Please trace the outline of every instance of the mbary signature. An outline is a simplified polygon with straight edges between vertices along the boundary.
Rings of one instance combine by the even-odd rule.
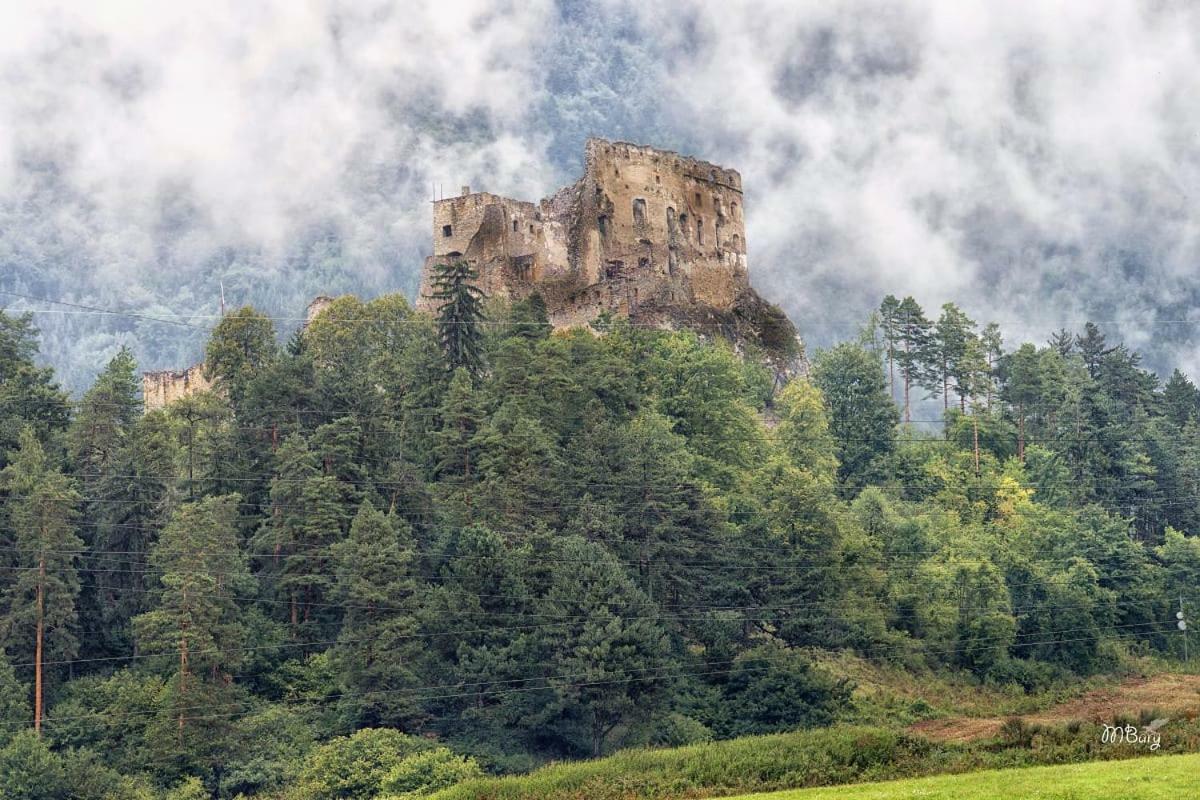
[[[1101,742],[1105,744],[1116,744],[1121,743],[1148,746],[1149,750],[1156,751],[1161,747],[1161,735],[1158,730],[1169,720],[1164,718],[1154,720],[1143,729],[1129,724],[1123,726],[1105,725],[1101,735]]]

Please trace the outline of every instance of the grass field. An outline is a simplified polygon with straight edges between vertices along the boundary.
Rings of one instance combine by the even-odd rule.
[[[1094,797],[1109,800],[1132,800],[1172,798],[1192,798],[1200,796],[1200,755],[1182,755],[1046,767],[997,770],[877,783],[860,784],[739,796],[728,800],[876,800],[989,800],[1002,797],[1006,800],[1087,800]]]

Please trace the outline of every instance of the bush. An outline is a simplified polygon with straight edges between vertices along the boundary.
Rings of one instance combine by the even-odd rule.
[[[46,744],[31,729],[16,734],[0,752],[0,798],[7,800],[54,800],[67,797],[68,790],[64,768],[60,758],[49,750]]]
[[[823,670],[814,666],[798,652],[778,645],[764,645],[744,653],[737,658],[725,690],[725,698],[721,705],[725,718],[721,733],[726,736],[768,733],[832,724],[839,710],[849,702],[853,687],[847,680],[835,678]]]
[[[415,754],[404,759],[390,771],[384,779],[381,787],[383,795],[396,798],[412,798],[421,797],[470,779],[482,777],[484,773],[473,759],[457,755],[447,748],[439,747]]]
[[[317,748],[305,758],[299,778],[285,795],[290,800],[371,800],[379,793],[385,777],[403,759],[437,746],[431,742],[390,729],[375,729],[367,728],[347,737],[338,737]]]
[[[1006,657],[998,660],[989,667],[985,676],[985,682],[1000,687],[1015,685],[1019,686],[1028,694],[1044,691],[1050,688],[1062,675],[1061,670],[1048,663],[1033,660],[1010,658]]]

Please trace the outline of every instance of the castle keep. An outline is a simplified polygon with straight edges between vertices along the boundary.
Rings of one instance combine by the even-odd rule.
[[[606,310],[652,324],[666,324],[679,310],[695,307],[729,311],[749,288],[746,260],[742,188],[740,173],[710,163],[645,146],[589,138],[585,146],[585,174],[576,182],[537,204],[464,188],[462,195],[433,202],[433,254],[424,265],[417,307],[434,312],[431,281],[434,265],[462,259],[472,264],[480,275],[478,285],[487,296],[516,300],[537,292],[543,297],[552,323],[557,327],[584,325]]]

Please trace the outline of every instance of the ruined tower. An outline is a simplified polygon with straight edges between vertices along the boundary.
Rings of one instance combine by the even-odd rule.
[[[647,324],[669,326],[691,316],[732,313],[751,291],[747,271],[742,183],[739,172],[672,152],[626,143],[591,138],[586,142],[584,174],[578,181],[536,204],[483,192],[472,193],[465,186],[461,195],[433,202],[433,255],[425,261],[417,307],[434,311],[431,282],[434,265],[463,258],[477,268],[480,288],[489,296],[518,300],[536,291],[543,297],[552,323],[558,327],[584,325],[606,310]]]

